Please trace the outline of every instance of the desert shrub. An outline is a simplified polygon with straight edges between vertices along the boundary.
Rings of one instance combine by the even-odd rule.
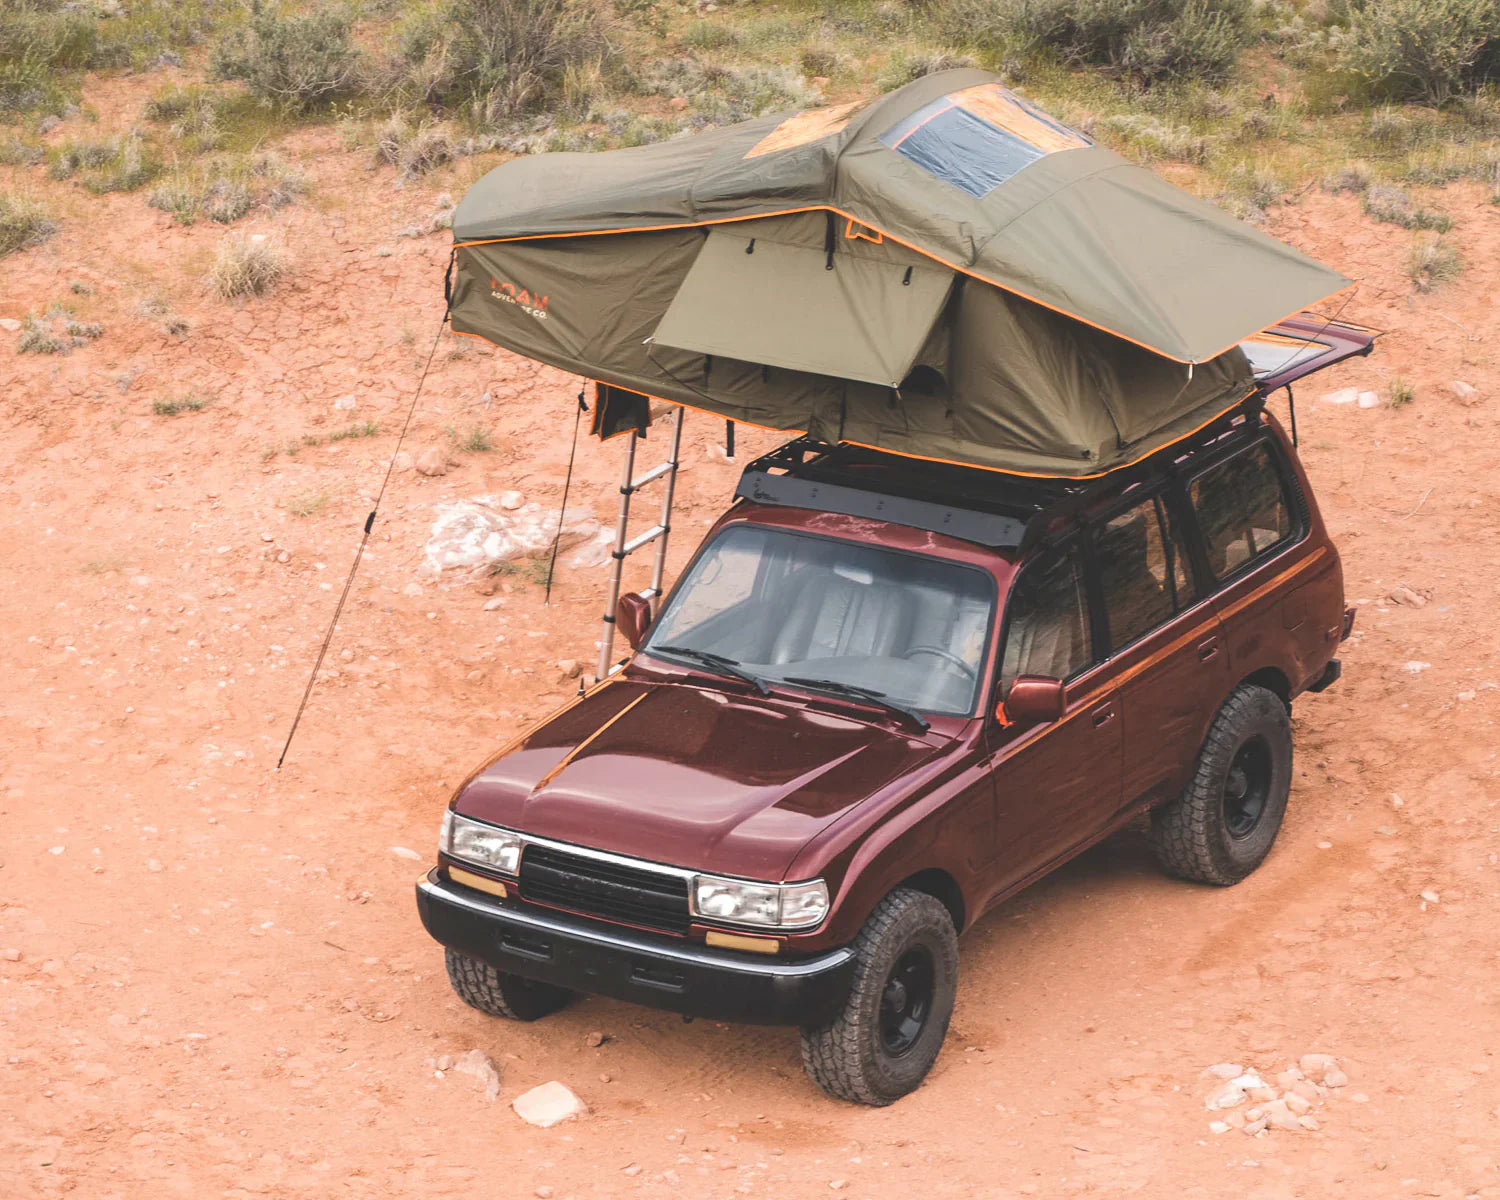
[[[47,172],[52,178],[62,180],[76,177],[80,184],[95,194],[135,190],[159,175],[162,168],[159,157],[139,134],[133,131],[126,134],[102,138],[69,139],[60,145],[51,156]]]
[[[1104,119],[1098,122],[1098,127],[1115,133],[1144,154],[1149,159],[1161,158],[1196,163],[1205,162],[1211,149],[1211,142],[1207,137],[1195,134],[1188,126],[1167,123],[1145,114],[1127,114]]]
[[[0,165],[21,166],[30,166],[42,161],[45,156],[45,150],[41,146],[17,137],[10,137],[0,141]]]
[[[437,126],[425,121],[414,125],[403,113],[391,115],[376,133],[375,156],[377,163],[394,165],[402,182],[421,176],[451,161],[458,156],[458,150],[447,133]]]
[[[877,85],[881,92],[893,91],[919,78],[945,70],[976,65],[974,59],[967,55],[957,55],[944,50],[929,50],[900,48],[893,52],[877,76]]]
[[[418,101],[464,111],[481,126],[501,123],[522,114],[560,103],[571,75],[576,85],[579,69],[599,59],[608,48],[606,15],[600,0],[441,0],[409,21],[402,35],[402,52]]]
[[[1462,262],[1457,250],[1436,233],[1427,233],[1418,236],[1414,241],[1408,255],[1406,273],[1418,291],[1427,292],[1441,284],[1455,279],[1462,273]]]
[[[1361,161],[1349,163],[1325,177],[1322,182],[1323,189],[1334,194],[1348,193],[1362,194],[1371,187],[1370,170],[1367,164]]]
[[[1251,0],[926,0],[937,30],[949,40],[1017,51],[1024,54],[1053,53],[1069,64],[1106,66],[1147,83],[1167,77],[1182,77],[1214,82],[1227,77],[1250,34]]]
[[[1365,193],[1362,205],[1365,213],[1380,222],[1395,224],[1407,229],[1428,230],[1445,233],[1451,228],[1451,219],[1444,213],[1414,206],[1408,193],[1401,189],[1388,186],[1371,186]]]
[[[1350,0],[1349,23],[1339,49],[1339,65],[1365,80],[1375,93],[1397,99],[1419,99],[1436,106],[1445,103],[1454,93],[1472,88],[1486,67],[1486,45],[1500,33],[1500,0]]]
[[[189,392],[184,396],[176,398],[154,400],[152,407],[153,414],[163,416],[174,416],[184,412],[200,412],[208,405],[208,398],[196,392]]]
[[[686,27],[680,36],[680,40],[684,45],[700,50],[710,50],[719,49],[737,44],[740,39],[738,32],[732,27],[720,22],[699,20]]]
[[[799,57],[800,65],[804,74],[810,77],[829,77],[836,73],[840,65],[840,58],[836,50],[828,46],[813,44],[803,47]]]
[[[1415,397],[1415,389],[1404,377],[1396,376],[1391,379],[1389,387],[1389,401],[1390,407],[1395,408],[1403,407],[1412,402]]]
[[[201,216],[226,225],[244,216],[258,205],[274,211],[294,201],[305,189],[305,179],[275,152],[266,151],[251,156],[215,158],[205,165],[179,174],[161,184],[150,193],[147,202],[150,206],[171,214],[178,224],[191,225]]]
[[[55,305],[41,317],[30,313],[23,319],[21,334],[17,344],[18,353],[66,354],[76,347],[98,339],[103,333],[103,325],[76,321],[64,306]]]
[[[350,16],[337,9],[313,6],[304,14],[282,14],[266,6],[262,0],[254,0],[248,26],[230,31],[215,45],[211,58],[211,71],[216,78],[243,81],[252,95],[263,101],[294,111],[332,99],[350,88],[359,64],[359,51],[352,39]]]
[[[699,61],[689,57],[658,60],[646,66],[636,81],[637,88],[643,93],[686,98],[703,118],[721,124],[744,120],[775,111],[809,107],[821,102],[823,96],[792,68],[778,65],[736,67]]]
[[[193,153],[207,152],[217,147],[223,136],[220,114],[223,97],[209,90],[195,86],[182,87],[174,84],[162,89],[145,105],[144,116],[150,121],[168,125],[171,134]]]
[[[42,244],[57,232],[58,225],[41,203],[22,197],[0,194],[0,257]]]
[[[229,236],[219,245],[208,279],[211,292],[220,299],[226,300],[265,295],[279,283],[288,269],[287,257],[282,248],[264,235],[252,236]]]

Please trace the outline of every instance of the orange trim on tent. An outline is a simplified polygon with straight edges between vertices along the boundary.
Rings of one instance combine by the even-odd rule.
[[[830,212],[867,227],[896,243],[957,272],[1018,296],[1049,310],[1111,335],[1166,359],[1188,365],[1210,361],[1239,345],[1240,338],[1200,360],[1185,359],[1042,300],[1018,289],[1001,284],[986,276],[952,262],[831,205],[814,205],[797,208],[698,221],[605,230],[583,231],[470,240],[453,244],[455,249],[503,243],[701,228],[724,224],[817,212]],[[1359,287],[1358,280],[1311,303],[1322,303]],[[1303,306],[1264,326],[1257,333],[1305,311],[1308,306]]]
[[[864,240],[877,245],[882,244],[884,240],[884,234],[851,218],[847,222],[844,236],[846,240]]]

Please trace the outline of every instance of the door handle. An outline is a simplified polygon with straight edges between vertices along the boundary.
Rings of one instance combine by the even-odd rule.
[[[1217,655],[1219,648],[1219,641],[1217,637],[1209,637],[1198,644],[1198,654],[1201,661],[1209,661]]]
[[[1103,726],[1114,719],[1115,713],[1112,704],[1103,704],[1091,711],[1092,720],[1095,727]]]

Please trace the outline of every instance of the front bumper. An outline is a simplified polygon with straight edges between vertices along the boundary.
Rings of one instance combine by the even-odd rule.
[[[416,887],[418,909],[425,928],[439,943],[523,978],[705,1018],[750,1024],[817,1025],[832,1019],[848,995],[854,968],[853,952],[843,947],[806,960],[786,961],[750,954],[721,951],[629,930],[608,928],[566,915],[507,906],[484,894],[446,881],[435,868]]]

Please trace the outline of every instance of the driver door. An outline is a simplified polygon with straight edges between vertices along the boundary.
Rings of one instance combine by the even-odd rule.
[[[1091,612],[1086,560],[1077,541],[1047,551],[1024,567],[1007,600],[999,697],[1003,700],[1018,675],[1039,675],[1063,679],[1067,684],[1067,709],[1058,720],[1021,728],[992,713],[988,733],[996,811],[990,894],[993,898],[1022,884],[1068,850],[1102,830],[1116,814],[1120,801],[1123,740],[1115,682],[1102,670]]]

